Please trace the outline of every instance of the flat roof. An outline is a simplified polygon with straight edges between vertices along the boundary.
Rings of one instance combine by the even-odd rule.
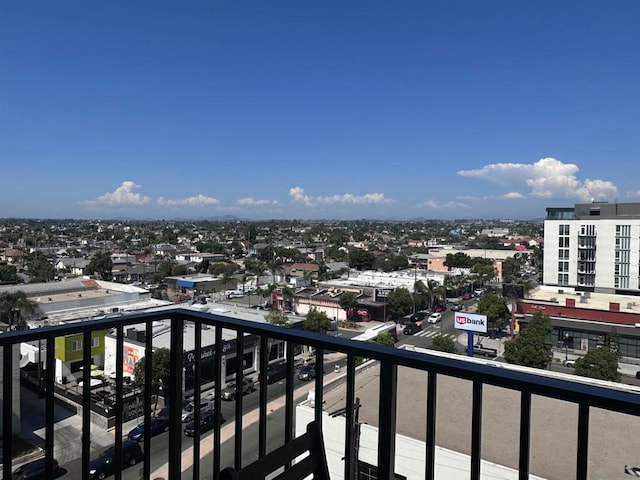
[[[581,308],[588,309],[609,311],[609,303],[619,303],[621,312],[640,314],[640,297],[631,295],[604,294],[604,293],[579,292],[571,287],[541,285],[537,289],[530,291],[525,300],[531,300],[552,302],[562,306],[566,306],[566,299],[575,299],[575,308]]]

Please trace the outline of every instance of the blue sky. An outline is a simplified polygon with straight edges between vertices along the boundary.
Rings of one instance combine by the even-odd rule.
[[[546,206],[567,206],[586,201],[640,201],[640,49],[640,1],[536,1],[285,1],[5,0],[0,9],[0,217],[171,219],[232,215],[248,219],[409,219],[504,218],[527,219],[544,217]]]

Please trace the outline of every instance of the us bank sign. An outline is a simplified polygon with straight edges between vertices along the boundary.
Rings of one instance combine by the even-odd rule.
[[[478,332],[487,333],[487,316],[483,315],[460,312],[455,312],[455,328],[473,332]]]

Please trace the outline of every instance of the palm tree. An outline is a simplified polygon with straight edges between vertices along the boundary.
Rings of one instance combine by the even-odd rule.
[[[23,315],[26,313],[31,314],[36,310],[37,304],[28,298],[24,291],[18,290],[14,292],[4,292],[0,293],[0,320],[8,324],[11,329],[27,329],[26,320]]]

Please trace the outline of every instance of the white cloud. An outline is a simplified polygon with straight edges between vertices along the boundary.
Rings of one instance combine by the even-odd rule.
[[[314,206],[309,196],[305,195],[304,189],[300,187],[294,187],[289,190],[289,194],[292,198],[292,203],[296,203],[301,204],[307,206]]]
[[[501,196],[501,198],[508,199],[522,199],[527,198],[526,195],[524,195],[518,192],[510,192]]]
[[[190,197],[183,199],[166,199],[163,197],[159,197],[157,201],[158,205],[165,206],[178,206],[201,207],[215,205],[221,203],[217,199],[200,194],[199,195]]]
[[[275,205],[279,202],[273,201],[262,199],[255,199],[251,197],[248,197],[237,200],[236,204],[244,206],[258,206]]]
[[[80,204],[89,208],[117,207],[128,206],[143,206],[148,204],[151,202],[151,198],[132,191],[141,187],[140,186],[131,181],[124,181],[117,189],[110,193],[106,193],[93,200],[82,201]]]
[[[393,200],[385,198],[384,193],[370,193],[358,196],[350,193],[346,193],[341,195],[325,196],[320,196],[313,198],[307,195],[302,187],[294,187],[289,190],[289,194],[292,198],[292,203],[296,203],[311,207],[313,207],[319,204],[325,205],[338,204],[367,205],[385,203],[391,203]]]
[[[543,198],[576,198],[584,201],[597,200],[603,200],[617,196],[617,188],[611,181],[586,179],[582,181],[575,176],[580,169],[574,164],[566,164],[554,158],[543,158],[532,164],[502,163],[485,165],[481,169],[457,171],[458,175],[473,178],[487,180],[500,185],[511,186],[519,183],[530,190],[525,194],[513,191],[507,194],[507,198],[524,198],[525,196]]]
[[[321,204],[359,204],[357,205],[373,204],[389,202],[389,200],[385,198],[383,193],[375,193],[365,194],[361,196],[357,196],[350,193],[347,193],[342,195],[336,195],[324,197],[317,197],[316,201]]]
[[[441,203],[434,200],[428,200],[419,204],[418,207],[421,207],[440,210],[443,209],[467,209],[471,207],[463,203],[459,202],[450,201]]]
[[[640,190],[636,191],[631,191],[627,192],[627,196],[630,197],[640,197]]]

